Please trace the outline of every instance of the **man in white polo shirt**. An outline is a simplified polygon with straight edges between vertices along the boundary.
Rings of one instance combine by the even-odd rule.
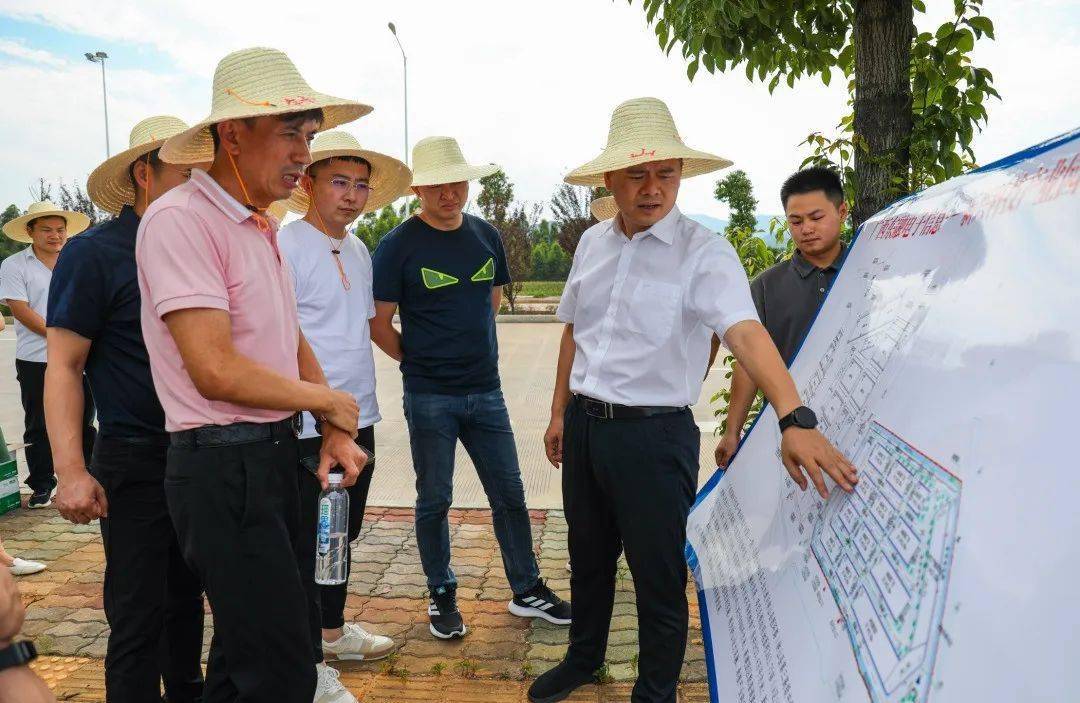
[[[51,497],[56,481],[44,412],[44,381],[47,358],[46,321],[49,288],[53,270],[62,248],[68,237],[78,234],[89,226],[89,218],[81,213],[63,210],[48,201],[32,203],[25,214],[6,223],[2,231],[8,238],[31,245],[6,258],[0,266],[0,295],[10,308],[15,319],[16,337],[16,373],[20,386],[24,417],[24,440],[27,444],[26,457],[29,473],[26,483],[33,492],[27,504],[31,508],[42,508],[51,504]],[[93,424],[94,408],[88,386],[84,377],[83,448],[85,461],[89,462],[95,435]]]
[[[404,163],[383,154],[363,149],[354,136],[340,130],[318,134],[310,147],[312,161],[300,186],[286,203],[288,208],[304,217],[282,228],[279,234],[280,247],[292,270],[301,329],[322,366],[330,387],[352,393],[359,407],[357,443],[372,457],[374,446],[374,424],[381,420],[375,392],[375,370],[368,321],[375,313],[372,291],[372,263],[365,245],[345,229],[361,214],[381,209],[407,191],[412,174]],[[347,583],[318,586],[315,606],[319,607],[322,630],[312,635],[321,638],[324,657],[342,660],[368,660],[384,658],[395,646],[390,638],[366,632],[360,625],[344,622]],[[349,492],[348,540],[351,545],[361,530],[374,464],[369,463]],[[311,470],[317,469],[322,427],[308,411],[304,413],[300,442],[301,463]],[[315,532],[319,483],[314,475],[300,486],[305,529]]]

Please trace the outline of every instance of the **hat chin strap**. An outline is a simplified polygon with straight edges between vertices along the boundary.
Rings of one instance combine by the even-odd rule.
[[[252,212],[251,216],[260,230],[264,232],[269,233],[271,229],[269,221],[265,214],[265,208],[258,208],[252,202],[231,152],[225,151],[242,193],[245,200],[244,206]]]
[[[301,187],[307,192],[309,201],[308,210],[314,212],[315,216],[319,223],[318,228],[327,238],[331,240],[331,254],[333,255],[344,289],[351,290],[351,284],[345,271],[340,256],[340,247],[334,245],[333,241],[324,220],[315,204],[315,200],[313,188],[313,181],[309,174],[303,174],[301,182]]]

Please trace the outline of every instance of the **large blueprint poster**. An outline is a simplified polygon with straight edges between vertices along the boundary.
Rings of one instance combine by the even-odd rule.
[[[862,478],[851,496],[836,488],[827,502],[794,486],[779,461],[776,415],[768,408],[748,436],[727,474],[708,482],[689,518],[687,555],[698,586],[714,702],[729,703],[1080,701],[1080,225],[1080,134],[1078,130],[894,204],[866,223],[791,369],[803,398],[819,415],[823,432],[856,464]]]

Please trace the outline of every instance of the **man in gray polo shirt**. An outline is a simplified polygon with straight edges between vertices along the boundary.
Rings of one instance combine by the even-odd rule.
[[[772,338],[786,364],[790,365],[839,271],[847,252],[840,238],[843,225],[848,213],[840,177],[829,168],[813,167],[795,173],[786,180],[781,189],[781,198],[791,234],[797,247],[792,257],[775,265],[757,276],[751,284],[751,295],[761,321]],[[737,449],[741,432],[758,389],[744,369],[736,363],[733,373],[726,431],[715,451],[716,464],[726,467]]]

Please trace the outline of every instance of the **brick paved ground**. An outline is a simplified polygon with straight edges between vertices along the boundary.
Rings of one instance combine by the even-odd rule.
[[[554,665],[565,651],[567,629],[513,617],[505,609],[510,596],[487,510],[454,510],[451,518],[454,567],[459,579],[459,605],[471,632],[464,640],[436,641],[427,630],[425,585],[415,541],[411,509],[372,508],[356,546],[345,618],[392,637],[401,645],[396,656],[382,662],[340,664],[342,679],[362,701],[522,701],[529,680]],[[102,666],[108,631],[102,607],[101,582],[104,559],[97,526],[73,526],[59,518],[54,510],[22,510],[0,517],[0,533],[8,550],[22,557],[46,561],[50,569],[17,582],[28,611],[24,634],[35,639],[45,657],[37,667],[64,700],[103,701]],[[572,701],[626,701],[635,672],[636,622],[632,581],[624,563],[620,565],[617,596],[608,653],[607,684],[584,689]],[[532,511],[533,532],[542,572],[554,589],[568,596],[566,524],[560,511]],[[685,701],[708,701],[700,626],[692,599],[691,632],[683,674],[682,696]]]

